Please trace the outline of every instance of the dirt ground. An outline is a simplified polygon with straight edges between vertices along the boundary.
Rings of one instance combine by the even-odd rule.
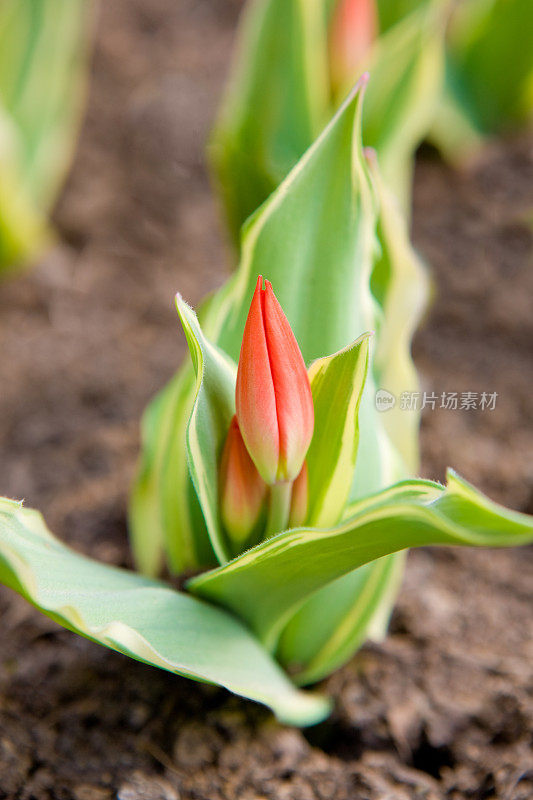
[[[333,719],[305,732],[281,727],[265,710],[230,695],[133,662],[58,628],[9,591],[0,591],[0,797],[15,800],[335,800],[527,800],[533,796],[533,677],[532,622],[533,550],[514,551],[413,551],[388,640],[365,647],[354,660],[324,683],[337,702]],[[30,274],[0,287],[0,492],[41,508],[52,530],[80,550],[111,563],[130,565],[124,512],[138,448],[138,419],[147,401],[172,373],[186,349],[171,302],[177,288],[193,304],[224,280],[227,260],[205,169],[203,147],[222,85],[240,3],[227,0],[115,0],[101,5],[89,107],[71,177],[55,214],[60,243]],[[533,511],[531,488],[532,415],[531,350],[533,138],[525,136],[496,144],[462,176],[451,171],[429,152],[422,154],[416,171],[414,240],[433,267],[437,298],[415,342],[416,359],[426,391],[498,392],[495,411],[427,411],[422,422],[423,476],[440,479],[448,463],[494,498],[519,509]]]

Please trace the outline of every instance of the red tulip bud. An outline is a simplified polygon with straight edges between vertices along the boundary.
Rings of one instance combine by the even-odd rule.
[[[250,536],[259,521],[266,495],[267,488],[252,461],[244,444],[235,415],[232,420],[223,451],[220,470],[220,490],[222,522],[232,541],[239,545],[243,545]]]
[[[289,527],[299,527],[303,525],[307,516],[308,506],[308,476],[307,463],[304,461],[302,468],[292,487],[292,493],[289,520]]]
[[[288,321],[267,279],[263,290],[263,277],[259,276],[244,330],[236,381],[236,413],[242,435],[249,453],[263,479],[269,484],[294,480],[300,471],[313,434],[314,416],[310,385],[302,355]]]
[[[376,0],[338,0],[333,16],[330,31],[330,69],[332,85],[335,91],[341,90],[354,81],[361,69],[364,59],[377,35],[378,27]]]

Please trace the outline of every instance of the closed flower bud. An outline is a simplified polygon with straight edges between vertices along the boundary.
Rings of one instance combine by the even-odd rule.
[[[344,90],[352,84],[360,72],[365,58],[377,34],[378,22],[376,4],[376,0],[338,0],[333,16],[330,31],[330,66],[331,82],[335,92]]]
[[[249,453],[263,479],[270,485],[282,481],[293,481],[299,474],[313,434],[314,416],[310,385],[302,355],[288,321],[275,296],[269,280],[262,289],[263,279],[259,276],[244,330],[237,375],[236,390],[236,412],[240,430]]]
[[[308,508],[308,476],[307,463],[304,461],[302,468],[292,487],[292,491],[289,521],[289,527],[293,528],[302,526],[306,520]]]
[[[232,420],[223,451],[220,470],[220,506],[223,525],[232,542],[238,546],[244,545],[252,534],[259,521],[263,509],[267,488],[251,459],[245,447],[235,415]]]

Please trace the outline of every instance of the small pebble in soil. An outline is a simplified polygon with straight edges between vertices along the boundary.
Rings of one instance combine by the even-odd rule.
[[[117,800],[179,800],[179,795],[175,789],[164,779],[145,776],[140,772],[135,772],[128,781],[122,784],[116,795]]]

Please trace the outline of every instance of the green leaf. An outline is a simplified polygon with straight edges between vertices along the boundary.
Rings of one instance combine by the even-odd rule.
[[[212,548],[189,471],[186,452],[186,432],[195,397],[195,376],[191,363],[183,366],[177,374],[152,401],[145,411],[141,428],[142,452],[131,494],[128,518],[131,544],[136,565],[144,574],[154,576],[159,573],[164,553],[172,572],[179,573],[188,570],[214,566],[218,563]]]
[[[234,359],[238,359],[244,325],[258,274],[268,278],[291,325],[306,363],[339,350],[373,327],[375,306],[369,287],[375,220],[375,209],[367,166],[362,154],[361,133],[362,92],[358,86],[335,117],[279,187],[248,222],[243,231],[241,264],[222,292],[225,301],[218,306],[215,342]]]
[[[217,561],[200,507],[189,469],[186,444],[187,430],[195,399],[196,381],[194,370],[191,363],[187,363],[182,366],[177,375],[176,396],[169,398],[169,423],[165,434],[164,451],[158,475],[159,496],[158,501],[162,517],[165,548],[171,570],[176,573],[186,570],[215,565]]]
[[[268,705],[282,722],[295,725],[314,724],[328,715],[329,703],[324,698],[296,690],[280,669],[243,625],[227,613],[193,597],[173,590],[161,583],[124,570],[101,564],[72,551],[51,535],[39,514],[7,499],[0,499],[0,581],[21,594],[43,612],[61,625],[94,641],[133,658],[183,676],[220,685],[237,694]]]
[[[196,376],[196,395],[187,430],[187,447],[190,473],[201,507],[213,549],[219,561],[224,564],[231,556],[230,547],[221,525],[219,509],[218,484],[218,471],[221,453],[235,409],[235,394],[236,366],[228,356],[205,338],[194,311],[178,295],[176,299],[177,308],[187,339]]]
[[[160,508],[157,500],[159,464],[168,433],[170,411],[172,407],[168,399],[174,393],[177,380],[177,376],[153,400],[144,413],[141,425],[141,436],[144,446],[135,484],[131,494],[129,513],[130,541],[136,565],[140,571],[149,576],[156,576],[162,568],[164,535],[163,524],[159,514]]]
[[[281,634],[276,653],[276,659],[282,663],[297,683],[301,685],[313,683],[328,675],[348,660],[367,638],[381,638],[388,623],[388,613],[385,620],[378,619],[384,608],[390,611],[404,570],[404,554],[394,554],[365,565],[342,577],[313,594],[287,624]],[[334,605],[334,620],[332,620],[332,601]]]
[[[239,32],[239,45],[228,88],[210,143],[210,155],[221,193],[231,233],[237,244],[242,224],[278,185],[318,134],[327,117],[328,92],[325,49],[321,38],[323,27],[322,0],[252,0],[245,10]]]
[[[372,275],[372,289],[381,306],[382,312],[376,336],[377,347],[374,362],[374,373],[377,386],[393,394],[397,398],[394,407],[381,412],[382,421],[390,439],[403,460],[403,474],[412,475],[417,473],[419,466],[418,437],[419,415],[418,411],[406,411],[401,409],[400,397],[402,392],[416,392],[419,388],[417,373],[411,355],[411,340],[426,306],[429,293],[429,282],[424,265],[411,244],[406,222],[395,197],[385,183],[379,169],[376,157],[368,152],[368,159],[379,204],[379,212],[377,234],[380,245],[380,250]]]
[[[533,541],[533,518],[506,509],[492,502],[450,471],[447,488],[427,482],[407,481],[352,506],[352,517],[330,530],[306,528],[285,532],[254,548],[223,567],[204,574],[189,582],[189,587],[194,593],[231,610],[245,620],[270,650],[275,648],[284,625],[304,600],[330,582],[361,566],[388,554],[412,547],[435,545],[489,546],[513,546]]]
[[[309,496],[308,524],[317,527],[335,524],[343,513],[351,487],[358,449],[358,410],[367,372],[369,352],[369,334],[364,334],[350,346],[333,355],[319,359],[312,364],[309,371],[315,417],[314,435],[307,456]]]
[[[426,301],[428,283],[423,265],[410,244],[406,224],[394,196],[385,184],[379,171],[376,156],[366,151],[379,206],[377,236],[380,247],[373,267],[371,287],[381,309],[377,324],[376,349],[373,366],[376,387],[387,390],[396,396],[395,407],[379,414],[388,438],[383,440],[383,451],[367,449],[364,458],[359,459],[354,485],[354,497],[365,493],[365,479],[381,475],[385,484],[418,472],[418,412],[400,411],[400,396],[403,391],[418,391],[418,380],[410,353],[411,338]],[[326,674],[347,659],[365,638],[365,624],[369,624],[367,636],[384,636],[403,571],[404,558],[397,554],[364,567],[365,579],[360,578],[358,570],[333,582],[318,592],[298,611],[283,633],[285,657],[302,664],[299,679],[303,681]],[[328,607],[328,627],[325,635],[311,620],[319,606]],[[370,407],[367,393],[363,424],[375,424],[376,407]],[[289,647],[300,638],[305,638],[307,643],[305,660],[294,645],[293,658],[289,657]],[[376,490],[376,483],[367,486],[369,492]],[[378,464],[372,467],[372,459],[377,456]]]

